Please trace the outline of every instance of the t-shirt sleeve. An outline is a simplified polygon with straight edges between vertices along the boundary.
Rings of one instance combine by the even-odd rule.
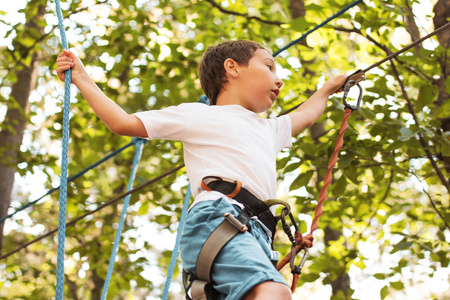
[[[292,145],[292,123],[291,118],[287,115],[283,115],[283,116],[275,118],[277,126],[276,127],[276,142],[277,152],[278,152],[285,148],[290,148]]]
[[[190,118],[189,107],[185,104],[180,104],[182,105],[168,107],[160,110],[154,110],[135,113],[135,116],[141,120],[147,132],[148,139],[182,140],[190,123]]]

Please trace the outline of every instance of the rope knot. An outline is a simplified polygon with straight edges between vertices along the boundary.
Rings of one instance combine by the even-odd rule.
[[[303,236],[300,231],[295,231],[294,236],[295,236],[295,240],[298,246],[296,246],[300,249],[305,248],[303,247],[310,248],[313,246],[313,241],[314,239],[312,235],[310,234],[305,235],[307,236]]]

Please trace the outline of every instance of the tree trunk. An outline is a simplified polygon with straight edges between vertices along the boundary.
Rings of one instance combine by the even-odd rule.
[[[348,291],[350,287],[350,278],[348,274],[344,271],[345,272],[341,272],[331,283],[332,289],[332,295],[335,296],[340,292],[338,291],[342,291],[343,295],[345,295],[345,299],[346,299],[350,298],[348,294]],[[338,240],[342,235],[342,232],[337,230],[332,229],[328,227],[327,226],[324,230],[324,238],[326,247],[328,247],[330,242]]]
[[[99,299],[101,298],[103,286],[105,282],[104,278],[100,277],[95,269],[92,271],[92,275],[91,277],[94,287],[91,292],[91,299]]]
[[[291,17],[294,19],[298,18],[299,17],[305,17],[306,13],[305,6],[305,4],[303,0],[290,0],[290,4],[289,8],[291,13]]]
[[[31,91],[35,88],[37,77],[37,70],[40,60],[40,55],[31,49],[30,53],[31,61],[28,65],[20,64],[16,73],[17,80],[12,86],[7,112],[2,127],[0,134],[0,151],[1,155],[0,166],[0,218],[6,217],[11,201],[11,194],[14,183],[14,177],[16,172],[18,152],[20,149],[28,117],[29,109],[29,98]],[[37,29],[42,34],[44,34],[43,28],[40,27],[33,21],[39,18],[42,18],[45,12],[45,6],[41,5],[36,16],[27,21],[22,37],[25,37],[28,28]],[[3,247],[3,237],[4,221],[0,225],[0,254]]]
[[[435,104],[438,109],[447,101],[450,99],[450,95],[446,91],[446,81],[449,75],[450,71],[450,61],[446,55],[439,60],[441,69],[442,70],[440,76],[438,80],[438,85],[439,89],[438,98]],[[435,15],[433,19],[434,27],[436,29],[446,24],[448,19],[450,18],[450,0],[440,0],[435,4],[434,11]],[[450,30],[444,30],[437,35],[438,40],[440,44],[443,48],[448,50],[450,46]],[[450,117],[446,117],[441,119],[441,130],[444,132],[450,132]],[[445,168],[446,172],[450,174],[450,157],[443,155],[441,152],[438,156],[444,163]]]

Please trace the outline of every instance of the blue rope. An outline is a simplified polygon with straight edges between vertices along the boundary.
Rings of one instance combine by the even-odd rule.
[[[176,241],[174,248],[172,252],[168,273],[167,275],[163,293],[163,300],[167,300],[169,293],[169,289],[174,272],[176,262],[178,255],[179,248],[179,244],[181,237],[182,230],[187,216],[187,211],[189,206],[191,194],[191,189],[189,184],[185,197],[184,202],[180,218],[179,225],[177,232]]]
[[[103,158],[96,162],[92,164],[83,170],[76,174],[68,178],[68,182],[74,181],[75,180],[83,175],[88,171],[92,169],[93,169],[107,160],[112,157],[118,154],[130,146],[136,144],[139,138],[133,138],[131,142],[124,146],[114,151],[107,155]],[[56,191],[60,189],[60,186],[59,186],[49,190],[43,195],[37,199],[25,204],[12,213],[0,219],[0,224],[5,221],[5,220],[10,218],[19,212],[35,204],[46,196],[51,194]]]
[[[116,256],[120,242],[126,215],[129,202],[131,195],[128,195],[124,200],[123,208],[121,214],[118,228],[116,232],[115,240],[111,255],[107,273],[102,293],[101,300],[105,300],[108,292],[109,285],[111,278]],[[128,184],[127,192],[132,189],[134,180],[136,175],[136,171],[141,157],[142,151],[143,146],[146,141],[141,139],[136,143],[135,155],[133,161],[133,165]]]
[[[309,30],[300,37],[297,39],[291,42],[287,45],[277,51],[273,54],[273,57],[275,57],[292,46],[298,43],[302,40],[304,39],[310,34],[318,29],[322,27],[332,20],[338,17],[351,8],[357,5],[362,2],[364,1],[362,0],[356,0],[342,9],[338,12],[327,19],[320,24]]]
[[[56,275],[57,279],[56,290],[56,300],[63,300],[64,284],[64,262],[65,242],[66,220],[67,190],[68,168],[68,156],[70,116],[70,95],[71,75],[71,71],[70,69],[65,72],[63,121],[62,149],[61,172],[60,178],[61,182],[60,187],[59,214],[58,239],[57,262],[57,268]],[[62,13],[59,0],[55,1],[62,46],[64,49],[68,49],[68,46],[64,29]]]

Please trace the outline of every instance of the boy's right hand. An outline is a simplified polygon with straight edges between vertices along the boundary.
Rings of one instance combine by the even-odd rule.
[[[327,93],[330,95],[340,92],[343,90],[342,88],[345,83],[347,76],[343,75],[338,75],[330,78],[326,81],[322,88],[329,92]]]
[[[80,78],[84,73],[86,73],[83,65],[80,59],[74,54],[68,50],[63,50],[63,52],[58,55],[57,60],[57,66],[56,70],[59,79],[63,81],[65,80],[65,71],[71,69],[73,70],[71,76],[72,78],[72,82],[74,82]]]

